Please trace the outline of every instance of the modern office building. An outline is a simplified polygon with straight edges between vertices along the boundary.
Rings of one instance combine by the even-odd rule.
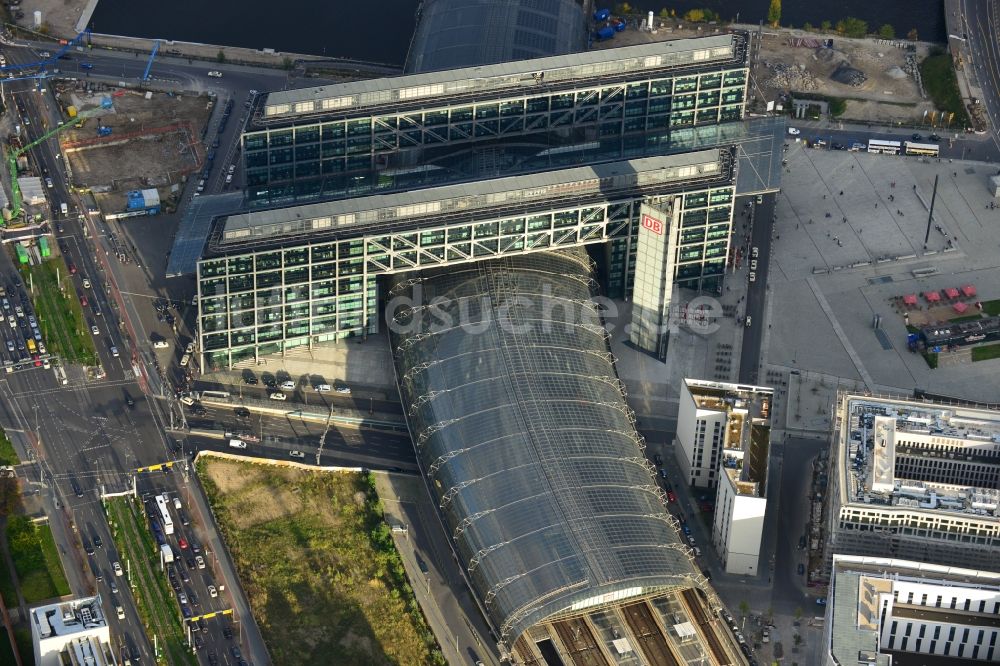
[[[268,94],[259,104],[253,127],[242,136],[250,209],[215,219],[198,272],[200,350],[204,368],[220,368],[379,330],[380,275],[587,244],[598,261],[601,286],[607,296],[633,299],[633,344],[664,357],[667,311],[674,287],[713,291],[720,290],[730,247],[740,131],[746,91],[746,35],[736,33]]]
[[[547,150],[594,142],[641,146],[651,141],[669,143],[674,132],[681,138],[696,128],[743,119],[747,84],[747,35],[735,33],[709,37],[656,43],[269,93],[253,110],[253,121],[242,137],[248,202],[260,206],[286,205],[333,197],[358,196],[392,186],[393,172],[416,170],[432,183],[445,177],[487,178],[500,167]]]
[[[831,666],[850,664],[888,666],[903,664],[944,666],[974,663],[996,663],[1000,658],[1000,573],[885,558],[834,555],[824,627],[824,665]]]
[[[1000,570],[1000,522],[998,516],[1000,457],[1000,412],[974,407],[843,393],[835,406],[826,525],[826,559],[829,566],[834,554],[884,556],[973,569]]]
[[[682,384],[679,399],[677,430],[674,448],[675,456],[682,478],[690,485],[706,488],[716,487],[722,475],[720,466],[725,462],[741,470],[746,467],[739,452],[745,452],[748,444],[769,436],[769,416],[773,388],[686,378]],[[767,480],[761,477],[758,482],[762,483]]]
[[[72,600],[31,608],[29,612],[34,648],[34,663],[38,666],[63,666],[68,664],[94,666],[114,666],[117,662],[110,640],[110,631],[101,604],[101,598],[97,596]]]

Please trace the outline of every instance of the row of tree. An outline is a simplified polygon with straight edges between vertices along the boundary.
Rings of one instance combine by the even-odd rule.
[[[807,22],[803,27],[806,31],[834,32],[845,37],[856,38],[862,38],[869,35],[869,24],[864,20],[849,16],[834,24],[830,21],[824,21],[817,27]],[[719,13],[707,8],[687,10],[680,18],[691,23],[718,22],[722,20]],[[781,22],[782,5],[781,0],[770,0],[767,17],[768,23],[774,27],[780,26]],[[874,34],[885,39],[896,39],[895,28],[890,24],[882,24]],[[634,8],[627,2],[615,4],[615,10],[617,14],[627,15],[635,12]],[[659,11],[660,19],[678,18],[676,10],[664,8]],[[915,42],[918,38],[917,30],[913,28],[907,35],[907,39]]]
[[[818,30],[822,32],[829,32],[833,31],[845,37],[856,38],[862,38],[870,35],[868,23],[864,20],[849,16],[839,21],[835,25],[828,21],[822,21],[818,28],[807,22],[802,28],[808,31]],[[774,27],[780,26],[782,9],[781,0],[770,0],[768,12],[768,22]],[[885,39],[896,39],[895,28],[890,24],[882,24],[874,34]],[[918,31],[914,28],[909,31],[906,38],[912,41],[918,41]]]

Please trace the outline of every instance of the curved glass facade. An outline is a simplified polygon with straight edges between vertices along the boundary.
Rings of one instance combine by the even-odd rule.
[[[590,300],[591,266],[585,251],[578,249],[512,257],[408,275],[389,292],[395,362],[421,466],[440,508],[472,587],[508,647],[526,628],[555,614],[655,590],[690,586],[697,574],[669,516],[624,397],[595,304]],[[410,299],[404,308],[393,308],[398,298]]]
[[[586,44],[586,18],[580,4],[572,0],[517,0],[501,2],[494,0],[424,0],[420,8],[419,20],[406,63],[406,72],[424,72],[565,54],[583,50]]]

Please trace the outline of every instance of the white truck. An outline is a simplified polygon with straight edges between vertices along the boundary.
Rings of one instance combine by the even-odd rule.
[[[165,563],[172,563],[174,560],[174,554],[172,549],[169,544],[164,544],[160,546],[160,550],[162,558]]]

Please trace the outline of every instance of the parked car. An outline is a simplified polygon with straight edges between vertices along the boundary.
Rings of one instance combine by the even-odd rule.
[[[214,78],[222,78],[223,75],[221,71],[216,70],[212,70],[207,73],[208,76]]]
[[[794,135],[799,135],[802,133],[798,129],[793,127],[789,127],[788,130],[788,134],[791,135],[796,136]]]

